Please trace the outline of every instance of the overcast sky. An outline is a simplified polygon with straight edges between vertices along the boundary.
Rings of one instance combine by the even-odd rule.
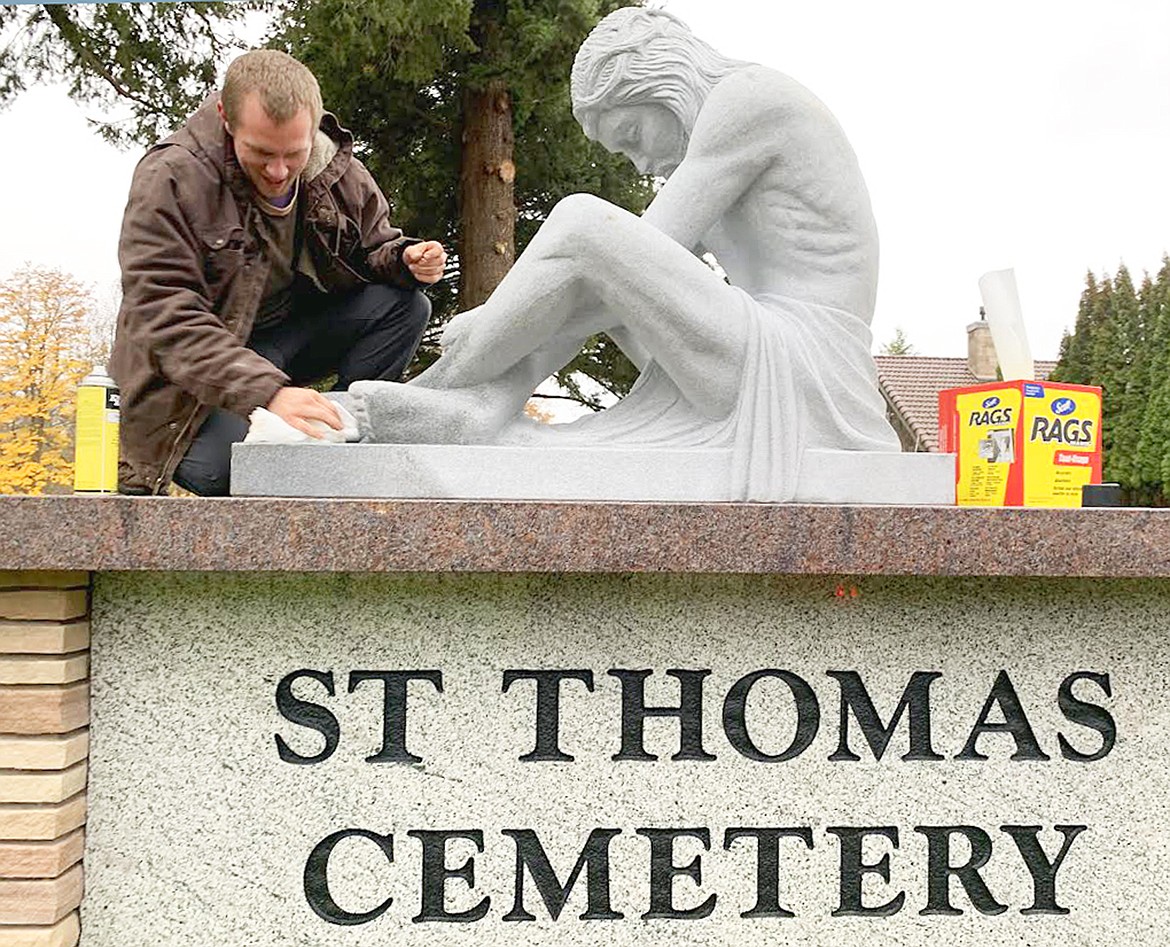
[[[663,4],[724,53],[778,68],[810,87],[835,113],[854,144],[871,192],[882,240],[881,282],[874,328],[876,348],[902,327],[920,355],[959,355],[965,352],[965,325],[978,315],[978,276],[991,269],[1015,266],[1034,356],[1055,357],[1062,330],[1072,325],[1086,269],[1113,272],[1123,260],[1139,279],[1143,270],[1156,271],[1170,244],[1170,7],[1166,0],[987,0],[977,4],[918,0],[809,0],[803,4],[760,0],[671,0]],[[117,281],[116,240],[135,155],[117,151],[98,140],[61,88],[30,90],[0,116],[0,178],[7,183],[0,243],[0,278],[26,262],[62,267],[102,289]]]

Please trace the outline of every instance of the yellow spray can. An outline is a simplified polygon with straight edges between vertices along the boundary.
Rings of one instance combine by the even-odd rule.
[[[117,489],[120,395],[115,383],[107,374],[105,366],[96,364],[80,384],[77,395],[74,493],[116,493]]]

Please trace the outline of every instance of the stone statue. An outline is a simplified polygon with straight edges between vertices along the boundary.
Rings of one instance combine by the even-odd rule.
[[[820,101],[797,82],[771,69],[722,57],[671,14],[659,10],[624,7],[603,19],[578,51],[572,74],[573,112],[589,137],[626,156],[642,171],[667,180],[641,218],[586,194],[562,200],[485,305],[454,317],[442,337],[443,356],[409,384],[364,381],[351,386],[349,402],[366,442],[680,448],[723,448],[729,452],[727,499],[792,500],[804,451],[815,449],[895,453],[900,445],[886,418],[869,344],[878,272],[878,238],[866,187],[854,153],[837,121]],[[570,424],[546,426],[524,417],[523,406],[537,384],[572,358],[589,335],[606,331],[642,372],[632,391],[612,408]],[[728,282],[700,258],[713,253]]]

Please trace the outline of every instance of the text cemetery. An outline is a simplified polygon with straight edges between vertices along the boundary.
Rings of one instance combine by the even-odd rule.
[[[578,849],[555,865],[537,828],[508,826],[486,831],[511,840],[506,864],[484,854],[485,828],[407,829],[410,845],[377,827],[341,826],[307,853],[303,894],[318,917],[338,925],[368,924],[392,908],[394,896],[360,910],[336,902],[328,879],[342,857],[375,854],[390,890],[407,873],[421,906],[413,922],[475,922],[498,910],[506,922],[559,918],[578,882],[583,880],[580,920],[697,919],[727,910],[747,919],[797,917],[789,896],[798,886],[784,865],[799,853],[826,854],[836,897],[832,917],[889,916],[905,911],[926,915],[961,915],[967,907],[983,914],[1065,915],[1073,908],[1058,897],[1058,874],[1087,825],[791,825],[575,827]],[[729,752],[749,765],[790,763],[811,752],[826,720],[832,721],[830,762],[881,761],[893,743],[903,751],[897,759],[917,764],[986,761],[1095,763],[1109,755],[1117,743],[1110,676],[1097,671],[1074,671],[1054,680],[1050,693],[1027,697],[1054,701],[1065,724],[1052,733],[1037,733],[1006,669],[989,680],[984,702],[971,707],[963,745],[938,748],[931,727],[932,700],[941,701],[946,683],[940,671],[912,671],[898,701],[873,699],[859,671],[829,671],[821,695],[806,678],[785,669],[760,669],[740,677],[727,688],[722,703],[722,740],[704,734],[704,701],[711,699],[711,669],[669,669],[680,697],[674,706],[647,705],[645,689],[652,670],[614,668],[611,695],[590,669],[504,669],[502,700],[530,700],[534,725],[527,745],[514,748],[517,764],[569,765],[582,754],[606,753],[614,766],[665,761],[645,748],[647,719],[670,717],[672,761],[710,762]],[[339,676],[330,670],[299,669],[282,677],[275,691],[279,715],[298,728],[275,736],[275,749],[283,763],[314,766],[358,744],[382,742],[366,763],[428,766],[427,747],[408,743],[408,708],[417,701],[441,701],[445,683],[441,670],[352,670],[339,696]],[[598,734],[596,746],[568,745],[560,721],[579,702],[614,699],[613,732]],[[740,890],[713,892],[702,887],[704,861],[747,846],[755,861]],[[381,735],[343,733],[337,712],[346,701],[373,700],[381,700]],[[980,873],[991,861],[1018,866],[1030,897],[1009,906]],[[637,858],[646,888],[623,902],[611,896],[611,858]],[[476,890],[477,871],[507,872],[514,895],[502,906]],[[919,890],[897,890],[890,868],[900,854],[926,866]],[[752,712],[754,691],[786,706],[783,714]],[[884,720],[878,706],[895,708]],[[822,707],[831,694],[832,714]]]

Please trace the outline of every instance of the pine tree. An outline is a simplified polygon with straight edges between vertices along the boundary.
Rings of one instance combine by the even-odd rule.
[[[1131,368],[1131,379],[1126,410],[1126,436],[1130,443],[1131,454],[1129,476],[1131,484],[1131,500],[1136,505],[1150,505],[1161,495],[1161,476],[1151,470],[1148,462],[1147,421],[1158,375],[1159,354],[1155,340],[1160,331],[1156,310],[1154,306],[1155,284],[1147,272],[1137,293],[1138,318],[1141,326],[1141,340],[1132,353]]]
[[[1115,276],[1098,280],[1092,273],[1088,274],[1078,310],[1075,331],[1062,339],[1059,363],[1051,377],[1055,381],[1101,386],[1103,393],[1102,447],[1104,454],[1104,478],[1121,484],[1128,504],[1159,505],[1166,503],[1165,485],[1170,482],[1170,256],[1166,256],[1157,278],[1146,277],[1137,291],[1127,268],[1123,264]]]
[[[1143,417],[1139,449],[1139,468],[1143,482],[1149,484],[1154,492],[1151,502],[1164,503],[1166,499],[1166,485],[1170,483],[1170,256],[1166,256],[1157,277],[1142,294],[1150,359],[1149,393]]]
[[[1060,374],[1064,367],[1069,364],[1070,356],[1070,349],[1073,343],[1074,336],[1066,328],[1062,333],[1061,341],[1059,345],[1057,363],[1049,377],[1055,381],[1061,380]]]
[[[1059,380],[1102,387],[1103,398],[1101,441],[1104,458],[1104,476],[1107,481],[1115,480],[1112,458],[1113,439],[1118,402],[1115,397],[1119,386],[1120,352],[1121,342],[1118,324],[1113,317],[1113,281],[1107,276],[1100,281],[1091,280],[1082,298],[1084,338],[1081,345],[1074,347],[1076,376],[1067,378],[1062,374]],[[1078,313],[1077,332],[1078,339],[1082,334],[1082,318]]]
[[[1091,271],[1086,274],[1085,286],[1081,295],[1073,334],[1062,340],[1059,362],[1051,375],[1052,380],[1075,384],[1090,384],[1092,339],[1094,312],[1101,291],[1095,276]]]
[[[76,386],[91,364],[79,356],[74,347],[86,340],[86,318],[90,302],[86,289],[75,280],[58,270],[22,269],[0,285],[0,493],[41,493],[51,488],[66,489],[71,482],[73,427]]]
[[[1112,344],[1107,354],[1102,355],[1109,387],[1104,393],[1109,420],[1111,447],[1109,459],[1109,479],[1123,484],[1126,489],[1134,493],[1140,492],[1142,487],[1138,458],[1138,447],[1149,384],[1148,359],[1142,308],[1129,271],[1123,264],[1113,279],[1111,302]]]
[[[893,338],[882,346],[881,355],[907,356],[915,354],[915,350],[901,327],[897,327]]]

